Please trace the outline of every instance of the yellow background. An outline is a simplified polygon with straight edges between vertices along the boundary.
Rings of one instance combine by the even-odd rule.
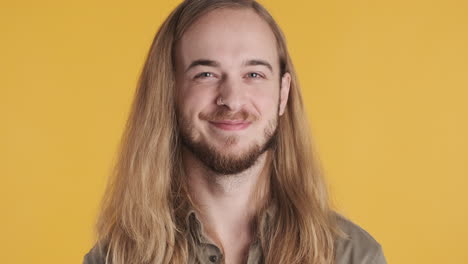
[[[342,212],[371,233],[382,245],[389,263],[409,264],[420,263],[468,263],[468,105],[468,0],[407,1],[318,1],[262,1],[276,18],[286,34],[293,59],[297,68],[314,134],[336,203]],[[1,263],[81,263],[83,256],[94,243],[92,229],[100,200],[129,108],[138,75],[157,28],[179,1],[9,1],[0,4],[0,123],[1,214],[0,257]]]

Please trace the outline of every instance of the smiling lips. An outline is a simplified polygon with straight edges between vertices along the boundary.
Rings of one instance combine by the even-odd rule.
[[[211,124],[218,128],[225,130],[242,130],[246,128],[250,125],[250,122],[246,121],[238,120],[239,121],[233,120],[222,120],[218,121],[210,121],[210,125]]]

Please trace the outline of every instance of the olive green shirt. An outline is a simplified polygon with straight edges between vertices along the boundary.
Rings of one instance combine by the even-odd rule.
[[[340,214],[337,214],[338,218],[338,222],[343,231],[348,234],[349,239],[339,239],[335,241],[336,250],[335,259],[335,264],[387,264],[381,246],[369,233]],[[187,238],[190,245],[189,258],[188,264],[219,264],[224,263],[223,254],[220,248],[211,240],[206,236],[201,223],[198,219],[194,210],[187,214],[186,221],[188,226],[189,234]],[[246,259],[246,264],[260,264],[264,263],[261,247],[258,238],[255,238],[251,244]],[[105,254],[95,245],[84,257],[83,264],[105,264]],[[272,217],[274,217],[274,208],[270,207],[260,219],[260,224],[259,228],[264,228]]]

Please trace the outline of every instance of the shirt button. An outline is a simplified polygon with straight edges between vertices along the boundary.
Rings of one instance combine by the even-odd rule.
[[[211,255],[210,257],[209,255],[209,260],[214,263],[216,262],[218,258],[217,257],[216,255]]]

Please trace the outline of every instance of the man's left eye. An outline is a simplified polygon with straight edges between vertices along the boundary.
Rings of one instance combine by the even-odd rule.
[[[248,74],[247,73],[248,77],[253,78],[262,78],[263,76],[258,73],[254,72],[249,73]]]

